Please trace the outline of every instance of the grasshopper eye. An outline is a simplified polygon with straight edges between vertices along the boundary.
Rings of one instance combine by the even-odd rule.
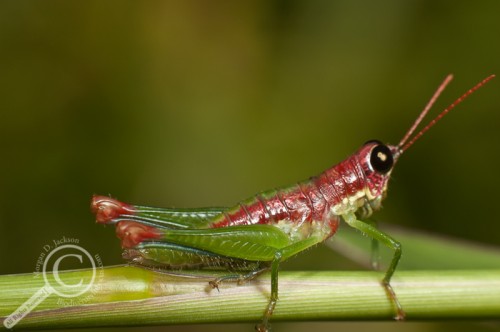
[[[382,144],[377,144],[372,150],[370,156],[370,163],[373,169],[377,172],[382,174],[386,174],[391,170],[394,163],[394,159],[391,151],[386,145]]]

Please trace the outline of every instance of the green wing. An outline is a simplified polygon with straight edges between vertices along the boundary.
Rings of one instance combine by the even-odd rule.
[[[176,229],[193,229],[206,228],[210,220],[223,212],[227,208],[217,207],[184,209],[168,208],[161,208],[138,206],[134,206],[136,213],[132,215],[121,215],[119,219],[128,220],[133,220],[148,225],[159,228]]]

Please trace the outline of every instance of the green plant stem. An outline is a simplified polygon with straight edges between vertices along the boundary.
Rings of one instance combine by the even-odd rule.
[[[265,275],[244,285],[222,284],[219,291],[209,288],[207,279],[200,276],[195,278],[156,273],[148,270],[123,266],[105,268],[99,272],[92,290],[76,298],[62,298],[54,293],[17,324],[16,329],[110,326],[119,326],[257,321],[261,318],[269,296],[269,276]],[[272,320],[391,320],[394,313],[383,289],[380,285],[381,272],[345,272],[339,271],[317,272],[290,272],[282,271],[279,279],[280,297]],[[466,271],[397,271],[392,284],[407,315],[407,320],[468,318],[473,319],[500,318],[500,270],[470,270]],[[2,329],[4,319],[35,293],[44,283],[43,279],[32,274],[0,276],[0,318]],[[60,276],[66,284],[74,284],[90,275],[93,270],[61,271]]]

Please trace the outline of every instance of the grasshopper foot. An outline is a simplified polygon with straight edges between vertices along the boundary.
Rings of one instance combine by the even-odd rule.
[[[220,280],[216,279],[216,280],[209,281],[209,284],[212,289],[217,289],[218,292],[220,292],[219,287]]]
[[[405,320],[406,316],[406,314],[401,305],[390,283],[383,281],[382,284],[388,296],[396,310],[396,314],[393,318],[397,321],[401,321]]]

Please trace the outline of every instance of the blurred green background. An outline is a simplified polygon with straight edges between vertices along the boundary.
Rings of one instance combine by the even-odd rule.
[[[448,72],[456,78],[437,103],[433,115],[490,73],[500,74],[500,2],[494,1],[179,1],[7,1],[0,3],[0,139],[2,153],[0,167],[0,274],[33,272],[43,246],[65,236],[79,239],[82,246],[101,257],[105,265],[122,264],[119,245],[112,228],[96,225],[88,207],[92,193],[109,194],[125,201],[145,205],[188,207],[231,205],[259,191],[305,179],[342,160],[370,138],[396,144]],[[397,164],[384,210],[376,217],[386,222],[491,245],[500,245],[498,211],[500,115],[498,104],[500,85],[498,78],[462,104],[412,148]],[[277,323],[274,328],[287,331],[316,330],[425,331],[470,329],[489,330],[499,325],[416,323],[395,324],[389,323]],[[352,268],[334,254],[317,249],[291,261],[285,268]],[[206,331],[206,326],[151,328],[147,330]],[[252,330],[252,324],[212,326],[207,330],[234,329]]]

